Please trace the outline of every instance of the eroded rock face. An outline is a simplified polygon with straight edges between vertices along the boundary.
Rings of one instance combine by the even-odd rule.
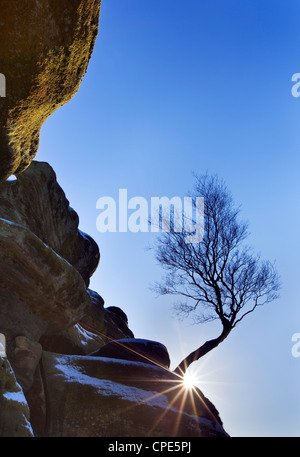
[[[18,176],[18,180],[5,182],[0,185],[0,217],[23,226],[33,232],[36,236],[77,269],[88,287],[90,277],[97,268],[100,257],[98,245],[91,237],[79,230],[79,218],[76,212],[71,208],[64,192],[58,183],[55,173],[48,163],[33,161],[28,169]]]
[[[7,358],[0,357],[0,437],[33,437],[33,431],[30,422],[29,423],[30,415],[28,405],[22,390],[16,379],[15,375]]]
[[[90,305],[87,307],[83,316],[79,322],[73,326],[57,334],[52,334],[48,336],[43,336],[40,341],[44,350],[63,354],[78,355],[87,355],[98,350],[112,340],[118,340],[124,338],[134,338],[134,335],[128,326],[128,318],[124,311],[117,307],[111,306],[104,309],[104,300],[98,293],[90,289],[86,289],[90,299]]]
[[[48,336],[43,336],[40,341],[44,350],[69,355],[87,355],[97,350],[105,344],[101,335],[88,331],[78,323],[64,331],[56,335],[55,334]]]
[[[87,292],[90,298],[90,306],[89,308],[83,317],[80,322],[87,330],[93,332],[98,330],[102,331],[104,324],[104,313],[105,315],[104,306],[104,299],[95,291],[88,288]]]
[[[41,127],[45,120],[59,107],[69,101],[77,92],[87,68],[98,32],[101,0],[22,0],[1,1],[0,38],[1,45],[0,54],[0,70],[6,79],[6,97],[0,99],[0,182],[12,174],[20,173],[28,167],[37,152]]]
[[[91,355],[99,357],[103,357],[114,358],[153,364],[161,367],[170,368],[170,360],[167,348],[162,344],[158,342],[142,339],[127,338],[109,342]]]
[[[105,308],[104,321],[104,326],[103,333],[108,337],[103,339],[106,343],[112,339],[134,338],[134,334],[128,325],[128,320],[127,316],[121,308],[113,306],[109,306]]]
[[[34,376],[42,355],[42,346],[38,342],[30,340],[24,336],[19,336],[15,338],[15,347],[10,357],[10,361],[15,374],[24,392],[28,391],[32,385],[34,380]]]
[[[167,370],[147,364],[94,357],[63,356],[58,354],[44,352],[42,360],[48,399],[47,423],[45,435],[52,437],[141,437],[146,436],[157,437],[228,436],[223,428],[217,411],[199,390],[193,398],[187,395],[177,377]]]
[[[2,0],[1,4],[0,25],[0,72],[6,76],[6,97],[0,97],[0,331],[6,338],[7,358],[0,358],[0,436],[59,436],[64,437],[107,436],[111,437],[142,436],[164,437],[227,436],[217,411],[199,390],[193,397],[185,391],[181,380],[168,369],[170,362],[167,349],[159,343],[136,339],[129,328],[126,314],[116,306],[105,308],[102,296],[88,289],[90,277],[98,266],[100,256],[98,246],[92,238],[79,230],[79,219],[57,182],[55,173],[50,166],[33,160],[38,148],[40,130],[43,123],[57,108],[70,100],[77,91],[87,68],[98,31],[100,0]],[[12,183],[4,180],[14,173],[18,179]],[[120,341],[104,344],[112,340]]]
[[[21,226],[0,218],[0,332],[6,335],[8,343],[8,354],[10,349],[10,342],[16,337],[22,335],[34,341],[39,341],[42,334],[56,332],[70,327],[80,320],[90,303],[90,299],[87,293],[85,284],[80,274],[68,262],[58,255],[31,232]]]

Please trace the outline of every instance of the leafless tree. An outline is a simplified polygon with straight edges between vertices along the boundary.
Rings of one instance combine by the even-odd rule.
[[[223,180],[215,176],[206,175],[202,176],[196,176],[196,183],[193,197],[199,196],[204,197],[204,236],[201,242],[195,243],[186,243],[187,232],[183,229],[180,233],[173,230],[161,234],[155,247],[156,258],[167,273],[160,283],[155,285],[154,289],[164,295],[168,294],[180,297],[180,301],[174,305],[177,313],[183,317],[192,316],[197,324],[218,319],[223,327],[219,336],[206,342],[191,353],[180,363],[175,372],[182,375],[191,364],[218,346],[241,321],[246,316],[257,308],[278,298],[280,287],[280,280],[274,264],[261,260],[259,255],[254,255],[252,250],[244,243],[249,234],[247,223],[239,219],[240,209],[235,207],[232,196]]]

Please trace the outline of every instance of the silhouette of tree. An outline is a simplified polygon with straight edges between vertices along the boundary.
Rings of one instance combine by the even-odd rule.
[[[192,363],[202,357],[221,343],[245,316],[251,313],[258,307],[275,300],[279,296],[280,284],[279,277],[274,265],[268,261],[261,261],[260,256],[253,253],[252,249],[244,243],[249,234],[247,223],[239,219],[240,209],[235,207],[232,196],[223,180],[216,176],[205,175],[196,177],[193,202],[196,196],[204,197],[204,235],[202,241],[197,243],[186,243],[188,232],[184,229],[179,232],[172,230],[161,234],[155,247],[156,258],[165,270],[167,275],[153,288],[163,295],[172,295],[180,297],[180,301],[174,305],[176,312],[183,317],[192,316],[197,324],[218,319],[223,327],[219,336],[206,342],[184,358],[174,372],[183,375]],[[196,223],[194,219],[190,223]],[[198,210],[195,206],[194,212]]]

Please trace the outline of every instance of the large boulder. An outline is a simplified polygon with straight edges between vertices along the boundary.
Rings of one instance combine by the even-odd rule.
[[[45,386],[47,393],[47,423],[44,436],[57,437],[142,437],[146,436],[157,437],[193,437],[198,436],[224,437],[228,435],[224,430],[217,411],[198,389],[195,393],[186,391],[180,379],[168,370],[148,364],[104,358],[83,356],[70,356],[44,352],[42,359]]]
[[[104,307],[105,302],[101,296],[96,292],[90,289],[87,290],[91,300],[91,304],[87,311],[80,321],[80,325],[87,331],[96,334],[99,342],[101,337],[103,343],[97,346],[100,347],[112,340],[127,338],[134,338],[134,335],[128,324],[128,318],[125,312],[120,307],[112,306]]]
[[[17,180],[3,182],[0,186],[0,217],[23,226],[33,232],[36,236],[77,269],[88,287],[90,277],[98,266],[100,255],[98,245],[91,237],[79,230],[79,218],[76,212],[71,208],[64,192],[57,181],[56,174],[48,163],[33,161],[28,169],[18,176]]]
[[[44,350],[69,355],[87,355],[97,350],[105,344],[102,336],[94,332],[87,330],[81,325],[79,323],[57,334],[45,335],[39,340]]]
[[[104,300],[98,293],[90,289],[86,289],[90,299],[90,303],[80,321],[73,326],[56,334],[52,334],[47,336],[43,336],[40,341],[44,350],[63,354],[78,355],[87,355],[105,345],[107,342],[124,338],[134,338],[133,332],[128,328],[128,318],[124,311],[118,307],[112,306],[104,308]]]
[[[1,2],[0,37],[0,68],[6,79],[6,97],[0,99],[0,181],[4,180],[12,174],[20,173],[28,167],[38,150],[40,128],[44,122],[56,109],[70,100],[78,90],[88,65],[98,32],[101,0],[45,0],[41,1],[31,0],[11,0]]]
[[[39,436],[44,429],[46,421],[46,400],[43,381],[41,375],[40,364],[42,353],[42,347],[40,343],[31,340],[24,336],[15,337],[14,348],[10,353],[9,361],[13,370],[15,377],[23,392],[27,402],[30,414],[30,424],[33,430],[34,435],[38,434]]]
[[[104,319],[104,327],[103,332],[105,336],[105,343],[112,339],[116,340],[126,338],[134,338],[134,335],[128,324],[128,318],[124,311],[119,307],[113,306],[109,306],[105,308]]]
[[[25,394],[28,391],[32,385],[34,380],[34,376],[42,355],[42,346],[38,342],[30,340],[26,337],[21,335],[15,338],[15,346],[13,350],[10,355],[10,361],[15,374]]]
[[[161,343],[144,339],[126,338],[128,339],[122,339],[109,342],[91,355],[98,357],[104,357],[134,361],[152,364],[166,368],[170,368],[170,360],[167,348]]]
[[[86,309],[90,304],[90,299],[84,282],[77,270],[45,244],[29,230],[21,226],[0,218],[0,332],[6,336],[8,355],[14,350],[14,339],[19,336],[24,336],[33,341],[39,341],[42,335],[56,333],[77,323],[83,315]]]

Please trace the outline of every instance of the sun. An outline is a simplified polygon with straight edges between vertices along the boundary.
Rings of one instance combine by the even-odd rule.
[[[188,372],[186,372],[183,377],[183,383],[185,388],[189,390],[193,389],[195,386],[196,381],[196,377],[194,373]]]

